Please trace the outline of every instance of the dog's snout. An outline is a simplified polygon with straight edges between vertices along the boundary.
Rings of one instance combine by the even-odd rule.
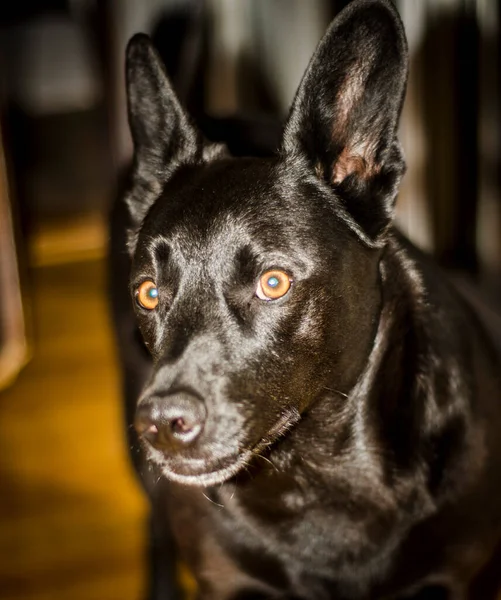
[[[164,396],[156,396],[141,403],[136,412],[135,426],[137,433],[159,450],[175,451],[187,446],[194,442],[202,432],[206,417],[206,411],[203,402],[195,396],[187,393],[177,393]]]

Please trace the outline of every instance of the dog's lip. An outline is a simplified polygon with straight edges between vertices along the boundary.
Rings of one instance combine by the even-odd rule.
[[[183,474],[174,470],[166,463],[163,464],[162,471],[167,478],[178,483],[200,487],[206,487],[222,483],[238,474],[248,463],[254,454],[253,450],[246,450],[235,458],[233,462],[227,466],[212,471],[193,474]]]
[[[206,487],[222,483],[237,475],[250,462],[253,457],[259,456],[261,452],[275,442],[298,422],[301,416],[299,412],[295,409],[286,410],[264,437],[250,449],[245,450],[234,457],[226,457],[226,460],[232,460],[231,464],[211,471],[192,474],[184,474],[172,468],[165,460],[161,467],[164,474],[170,480],[178,483],[200,487]],[[201,460],[190,461],[192,465],[201,463]]]

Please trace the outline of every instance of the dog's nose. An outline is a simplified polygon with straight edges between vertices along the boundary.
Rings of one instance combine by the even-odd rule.
[[[206,411],[203,402],[195,396],[187,393],[177,393],[159,397],[155,396],[142,402],[136,411],[135,426],[137,432],[157,449],[171,451],[180,450],[189,445],[197,439],[202,431],[206,417]]]

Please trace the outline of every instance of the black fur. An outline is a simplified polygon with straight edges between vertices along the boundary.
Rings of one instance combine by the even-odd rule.
[[[146,472],[143,479],[153,501],[155,519],[168,520],[179,552],[195,574],[203,600],[302,599],[464,598],[501,541],[501,403],[500,360],[474,314],[441,273],[393,228],[391,218],[404,165],[396,135],[407,75],[407,50],[401,21],[389,0],[355,0],[335,19],[310,63],[293,103],[280,150],[270,158],[232,158],[223,146],[207,142],[185,114],[146,35],[132,38],[127,53],[129,116],[136,151],[131,183],[125,196],[131,265],[130,292],[141,332],[153,360],[149,362],[137,347],[127,309],[121,309],[122,359],[134,385],[129,407],[141,388],[136,423],[144,441],[143,452],[164,478],[158,488]],[[293,285],[283,298],[267,302],[255,295],[260,274],[275,267],[289,274]],[[147,279],[157,283],[159,304],[153,311],[137,306],[136,290]],[[170,579],[156,597],[174,598],[173,558],[164,568]],[[117,280],[116,288],[123,295],[124,283]]]

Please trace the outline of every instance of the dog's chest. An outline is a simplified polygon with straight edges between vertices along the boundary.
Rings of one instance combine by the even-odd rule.
[[[236,579],[248,578],[277,590],[306,590],[316,590],[314,597],[330,599],[337,586],[363,588],[366,582],[373,580],[375,570],[382,571],[392,545],[392,532],[396,531],[395,516],[387,511],[368,510],[344,495],[330,498],[327,490],[320,494],[313,486],[305,489],[291,478],[258,478],[248,487],[244,485],[236,488],[234,484],[223,486],[208,499],[202,496],[195,501],[201,518],[196,519],[200,528],[199,545],[201,570],[207,572],[212,570],[207,566],[215,561],[215,544],[240,576]],[[356,570],[357,580],[351,581]]]

